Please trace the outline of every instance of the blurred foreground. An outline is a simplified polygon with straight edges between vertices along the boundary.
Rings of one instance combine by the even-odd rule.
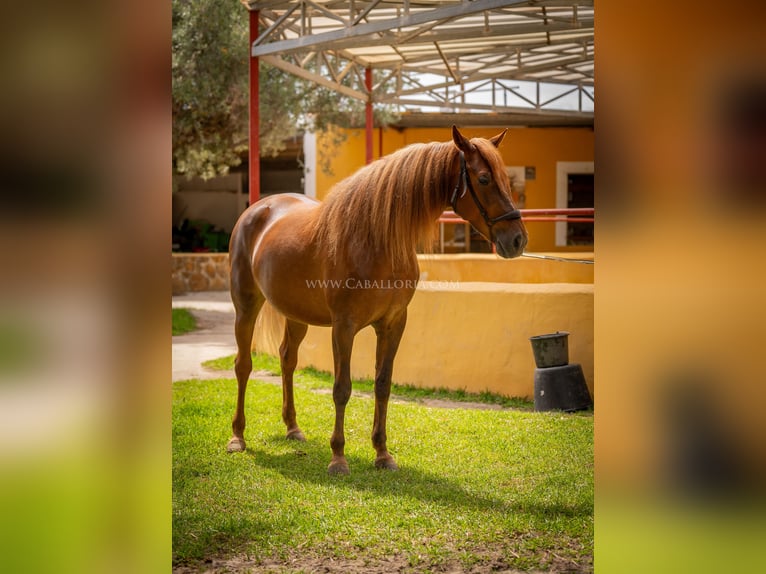
[[[597,144],[598,229],[596,283],[595,376],[599,389],[596,410],[596,572],[696,572],[746,571],[761,562],[760,549],[766,530],[766,432],[762,410],[766,407],[766,371],[763,365],[766,317],[766,74],[762,31],[766,9],[738,1],[724,6],[710,2],[651,2],[599,5],[596,24],[598,85]],[[650,30],[655,43],[644,41]]]
[[[170,303],[168,222],[170,218],[170,4],[77,1],[3,6],[0,26],[0,65],[4,85],[0,98],[0,387],[0,552],[5,572],[162,572],[170,566]]]

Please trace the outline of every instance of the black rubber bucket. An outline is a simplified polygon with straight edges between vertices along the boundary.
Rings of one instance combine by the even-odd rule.
[[[592,400],[587,386],[581,364],[569,364],[563,366],[535,369],[534,380],[534,401],[535,411],[542,411],[559,410],[569,412],[589,409],[592,405]]]
[[[568,332],[561,332],[557,331],[556,333],[541,335],[530,337],[535,363],[538,368],[546,368],[567,365],[569,361],[568,356]]]

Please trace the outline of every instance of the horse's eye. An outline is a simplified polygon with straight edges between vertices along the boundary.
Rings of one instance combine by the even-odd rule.
[[[485,174],[481,174],[480,176],[479,174],[478,180],[480,184],[485,185],[489,184],[490,180],[490,179],[489,175]]]

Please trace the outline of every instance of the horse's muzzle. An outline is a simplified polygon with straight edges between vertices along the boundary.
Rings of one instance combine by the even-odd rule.
[[[501,257],[509,259],[522,255],[527,244],[527,235],[523,231],[516,229],[510,229],[502,232],[498,232],[496,236],[495,246],[497,252]]]

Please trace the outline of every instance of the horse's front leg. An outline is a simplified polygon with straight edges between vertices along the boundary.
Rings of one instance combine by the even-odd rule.
[[[390,394],[393,363],[406,323],[406,308],[391,320],[378,322],[374,326],[377,336],[376,357],[375,402],[374,420],[372,432],[372,442],[377,454],[375,462],[376,467],[382,469],[397,470],[398,466],[393,458],[387,450],[387,444],[386,424],[388,403]]]
[[[354,337],[357,330],[348,322],[338,321],[333,323],[332,330],[332,337],[335,379],[333,389],[333,397],[336,415],[334,429],[330,440],[333,456],[328,468],[329,474],[349,474],[349,467],[344,454],[345,439],[344,430],[345,409],[351,394],[350,361]]]

